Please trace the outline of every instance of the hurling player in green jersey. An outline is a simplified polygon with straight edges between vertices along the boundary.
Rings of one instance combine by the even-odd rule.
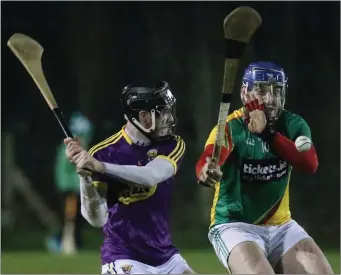
[[[230,272],[246,274],[252,273],[256,274],[287,273],[329,274],[334,273],[321,250],[309,235],[291,216],[289,205],[289,183],[292,170],[296,170],[308,173],[314,173],[318,166],[318,160],[316,152],[311,140],[311,133],[307,122],[301,117],[284,109],[287,80],[283,69],[275,64],[268,62],[256,62],[249,65],[244,74],[241,89],[241,96],[243,107],[229,115],[226,122],[226,145],[222,149],[218,164],[212,163],[211,158],[217,130],[213,129],[206,143],[204,152],[197,163],[196,172],[198,180],[205,185],[215,187],[215,193],[211,210],[211,221],[209,233],[209,238],[219,259]],[[297,149],[295,142],[301,144],[303,149]]]

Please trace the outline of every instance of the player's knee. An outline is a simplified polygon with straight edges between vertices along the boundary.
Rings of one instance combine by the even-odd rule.
[[[333,274],[333,271],[328,261],[324,255],[322,251],[314,241],[310,238],[305,238],[292,247],[282,258],[276,267],[276,270],[281,269],[285,273],[295,273],[318,274]]]
[[[303,240],[298,243],[296,248],[297,250],[297,259],[301,258],[301,261],[309,274],[333,274],[333,271],[328,261],[324,255],[322,251],[314,241],[313,239],[308,238]]]
[[[232,273],[257,274],[275,274],[272,268],[264,254],[264,252],[260,249],[256,243],[249,241],[240,244],[233,248],[228,259],[228,265]]]

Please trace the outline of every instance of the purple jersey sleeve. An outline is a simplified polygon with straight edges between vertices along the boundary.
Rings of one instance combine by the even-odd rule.
[[[108,206],[114,205],[117,201],[118,195],[121,189],[125,187],[124,185],[113,178],[99,173],[93,173],[91,176],[93,183],[100,195],[102,197],[106,198]],[[115,163],[111,156],[110,145],[116,144],[122,136],[121,131],[119,133],[114,135],[105,141],[96,145],[89,150],[89,154],[99,161],[106,162]]]
[[[171,162],[174,168],[174,175],[177,172],[184,157],[186,149],[186,146],[184,141],[180,136],[176,136],[171,140],[164,145],[160,151],[160,154],[156,157],[158,158],[162,158],[167,160]]]
[[[109,145],[114,144],[119,141],[122,136],[122,131],[119,131],[119,132],[113,135],[107,139],[99,143],[94,146],[88,151],[90,155],[94,157],[96,159],[102,162],[108,162],[109,153],[108,148]],[[95,182],[107,182],[109,178],[104,175],[96,173],[93,173],[91,177],[94,183]]]

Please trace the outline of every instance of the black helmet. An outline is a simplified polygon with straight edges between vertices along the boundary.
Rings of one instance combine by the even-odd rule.
[[[151,87],[147,85],[129,85],[123,88],[121,102],[126,118],[138,129],[149,138],[155,140],[160,140],[167,139],[174,133],[176,125],[175,107],[176,99],[170,90],[167,81],[162,81],[162,82]],[[172,120],[167,124],[162,126],[163,130],[167,128],[167,135],[159,135],[158,131],[161,131],[156,124],[156,118],[158,118],[163,110],[167,110],[171,112],[172,116]],[[152,119],[152,126],[147,130],[139,121],[139,113],[142,111],[146,111],[151,113]]]

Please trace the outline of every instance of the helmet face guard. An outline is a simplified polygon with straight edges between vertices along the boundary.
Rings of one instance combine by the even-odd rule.
[[[132,85],[126,86],[123,90],[121,102],[125,115],[130,122],[145,135],[152,140],[162,140],[170,138],[174,134],[177,122],[176,117],[176,100],[170,90],[167,82],[162,82],[154,87],[150,87],[145,85]],[[139,116],[142,111],[150,112],[151,118],[151,126],[147,128],[139,121]]]
[[[243,77],[242,86],[246,87],[248,92],[252,92],[261,97],[264,105],[264,111],[269,122],[273,122],[277,120],[280,115],[282,110],[284,109],[287,90],[287,79],[283,70],[283,69],[272,63],[266,62],[257,62],[249,65],[249,67],[247,68]]]

